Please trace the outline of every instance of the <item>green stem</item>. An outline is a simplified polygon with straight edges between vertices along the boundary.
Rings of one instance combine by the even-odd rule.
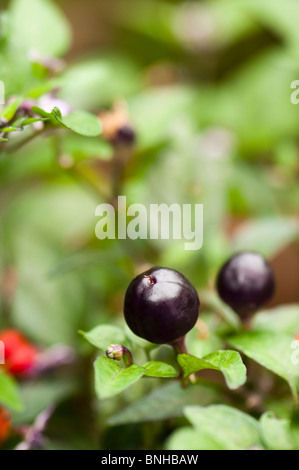
[[[50,129],[48,128],[44,128],[42,129],[37,131],[31,134],[27,137],[23,139],[15,144],[11,146],[6,149],[6,153],[13,153],[17,151],[25,145],[29,143],[33,140],[38,137]]]
[[[293,403],[293,407],[295,412],[296,411],[298,407],[299,403],[298,395],[296,387],[293,385],[290,386],[290,387],[292,395]]]

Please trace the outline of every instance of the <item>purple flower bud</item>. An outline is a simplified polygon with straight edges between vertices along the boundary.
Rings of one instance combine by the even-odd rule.
[[[65,116],[69,114],[73,111],[73,109],[69,104],[62,100],[56,97],[55,97],[53,93],[45,95],[38,99],[37,106],[49,113],[56,107],[60,110],[62,116]]]
[[[123,358],[124,353],[124,349],[122,345],[119,345],[111,344],[108,348],[106,352],[106,356],[111,359],[113,359],[119,361]]]
[[[21,104],[19,108],[19,112],[20,111],[26,115],[29,116],[33,116],[34,114],[32,110],[32,107],[37,105],[36,101],[28,98],[29,99],[25,99]]]
[[[129,366],[133,364],[133,360],[131,352],[127,348],[122,345],[116,344],[111,344],[108,348],[106,352],[106,356],[111,359],[119,361],[123,358],[126,365],[127,366]]]
[[[7,119],[3,117],[0,117],[0,127],[5,127],[8,123]]]

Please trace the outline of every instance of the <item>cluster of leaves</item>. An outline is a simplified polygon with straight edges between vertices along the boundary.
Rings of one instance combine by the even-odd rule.
[[[292,245],[291,256],[298,257],[298,108],[290,102],[290,83],[298,77],[298,5],[291,0],[218,0],[186,3],[155,0],[119,2],[112,14],[106,4],[110,27],[118,31],[111,49],[61,67],[61,59],[71,46],[70,25],[53,0],[12,0],[0,17],[0,79],[5,85],[7,105],[0,110],[0,211],[1,327],[12,325],[28,335],[36,343],[45,348],[61,342],[76,351],[76,363],[64,370],[20,383],[2,371],[0,377],[0,403],[11,410],[13,427],[31,424],[50,402],[58,406],[49,426],[47,448],[113,448],[222,449],[273,448],[288,449],[299,448],[297,420],[298,366],[291,361],[292,343],[299,329],[299,299],[293,291],[293,304],[258,313],[251,332],[242,331],[238,318],[207,289],[222,262],[234,251],[253,248],[272,260]],[[155,347],[131,335],[122,322],[122,302],[127,285],[143,265],[163,265],[182,271],[198,288],[202,304],[199,324],[187,336],[189,355],[180,355],[177,362],[168,347]],[[189,253],[179,240],[97,240],[94,234],[96,206],[125,193],[129,203],[204,203],[204,249]],[[138,140],[134,149],[116,149],[102,137],[98,114],[101,109],[111,108],[120,97],[126,100]],[[95,347],[104,352],[111,343],[121,343],[132,350],[135,364],[127,369],[102,355],[95,360]],[[54,93],[74,110],[65,115],[54,100],[52,109],[43,109],[40,98]],[[184,380],[196,373],[197,381],[186,388],[180,386],[178,364],[184,372]],[[290,287],[292,271],[281,276]],[[21,106],[30,100],[29,116]],[[92,6],[92,0],[83,3],[86,13]],[[82,330],[91,347],[77,332]],[[60,432],[63,419],[64,437]]]
[[[157,421],[185,416],[194,428],[182,427],[173,433],[166,443],[166,448],[171,450],[222,449],[246,449],[250,448],[292,450],[298,447],[298,431],[297,415],[299,382],[298,349],[292,362],[291,355],[296,343],[290,332],[297,328],[299,317],[298,306],[289,306],[262,312],[256,316],[252,331],[234,331],[230,328],[220,335],[224,344],[228,343],[246,356],[286,381],[293,396],[293,412],[290,405],[290,418],[279,419],[273,411],[265,411],[258,421],[246,413],[227,405],[195,406],[199,399],[212,404],[215,399],[215,389],[205,391],[206,384],[198,372],[205,370],[214,370],[221,371],[229,390],[238,390],[243,400],[249,399],[244,385],[247,381],[246,369],[239,352],[227,349],[209,353],[200,358],[189,354],[179,354],[176,359],[182,373],[168,363],[159,361],[148,361],[141,366],[134,364],[127,367],[122,367],[114,361],[104,356],[98,357],[94,364],[96,392],[100,400],[114,397],[143,377],[155,377],[182,380],[183,388],[176,382],[157,389],[109,417],[108,421],[112,426],[150,421]],[[101,325],[87,333],[81,332],[89,342],[104,352],[108,344],[116,340],[132,348],[138,354],[138,347],[152,351],[158,347],[146,343],[138,345],[139,340],[128,331],[129,338],[120,327]],[[196,335],[188,340],[188,345],[192,351],[196,351],[201,341],[212,350],[215,339],[199,340],[199,330]],[[196,372],[195,383],[184,389],[184,382]],[[256,377],[249,375],[249,380],[263,380],[261,373],[255,371]],[[236,315],[231,311],[231,316]]]

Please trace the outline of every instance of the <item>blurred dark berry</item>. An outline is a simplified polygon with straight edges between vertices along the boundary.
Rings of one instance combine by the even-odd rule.
[[[233,256],[224,264],[219,273],[216,282],[218,293],[222,300],[236,311],[241,318],[245,319],[258,309],[272,297],[275,287],[275,282],[273,270],[269,264],[260,254],[253,252],[242,252]]]
[[[123,126],[119,128],[115,135],[113,141],[114,139],[115,144],[119,145],[130,146],[134,144],[136,139],[136,135],[133,129],[128,125],[123,125]]]

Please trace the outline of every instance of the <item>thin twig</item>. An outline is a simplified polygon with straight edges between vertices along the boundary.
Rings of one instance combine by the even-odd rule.
[[[44,128],[34,132],[25,138],[15,144],[8,147],[7,148],[5,151],[7,153],[14,153],[27,144],[44,133],[50,129],[48,128]]]

